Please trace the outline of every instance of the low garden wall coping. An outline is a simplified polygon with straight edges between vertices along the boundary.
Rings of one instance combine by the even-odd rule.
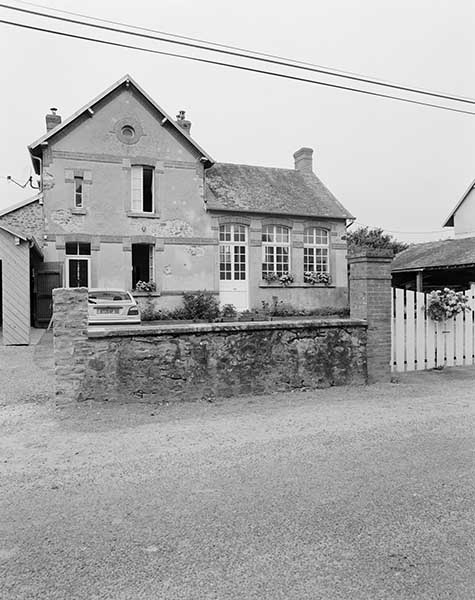
[[[223,322],[209,323],[205,322],[189,323],[178,323],[130,327],[124,326],[109,326],[105,329],[95,326],[87,328],[87,338],[130,337],[176,335],[197,333],[198,334],[217,332],[227,332],[296,329],[307,329],[357,327],[367,327],[366,321],[362,319],[340,318],[333,319],[293,319],[266,321],[232,322]]]

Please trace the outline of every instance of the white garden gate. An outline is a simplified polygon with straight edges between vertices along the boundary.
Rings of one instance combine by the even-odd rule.
[[[391,336],[392,340],[391,361],[391,371],[400,372],[430,369],[435,367],[475,365],[475,284],[466,293],[470,310],[460,313],[456,317],[438,323],[426,316],[425,309],[427,294],[394,288],[392,290],[392,315]]]

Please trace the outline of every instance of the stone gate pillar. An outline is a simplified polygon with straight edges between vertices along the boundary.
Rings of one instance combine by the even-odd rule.
[[[391,266],[393,255],[393,250],[364,248],[355,251],[347,256],[350,267],[349,293],[351,318],[365,319],[368,325],[367,334],[367,357],[368,383],[390,380],[391,340]]]
[[[80,399],[80,393],[81,383],[84,377],[88,357],[87,340],[88,310],[88,289],[84,288],[57,288],[53,290],[53,341],[55,372],[55,388],[56,400],[58,404],[66,404]]]

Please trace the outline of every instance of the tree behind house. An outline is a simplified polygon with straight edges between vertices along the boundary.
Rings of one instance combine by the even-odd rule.
[[[403,242],[397,240],[391,235],[385,234],[383,228],[371,228],[361,226],[351,231],[348,231],[347,236],[348,249],[350,252],[360,248],[392,249],[395,255],[401,252],[409,247],[409,245]]]

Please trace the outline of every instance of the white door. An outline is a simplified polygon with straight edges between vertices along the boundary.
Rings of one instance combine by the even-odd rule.
[[[220,225],[219,236],[220,266],[220,282],[219,289],[221,306],[228,304],[232,304],[239,311],[247,310],[249,308],[248,271],[248,231],[246,226],[235,224]]]

